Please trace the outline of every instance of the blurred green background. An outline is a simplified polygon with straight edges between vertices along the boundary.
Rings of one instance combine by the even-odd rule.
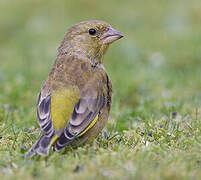
[[[200,115],[201,95],[201,0],[143,0],[139,1],[135,0],[104,0],[100,1],[82,0],[61,0],[57,1],[49,0],[12,0],[0,0],[0,104],[5,114],[5,109],[16,113],[5,121],[4,116],[0,114],[0,121],[7,123],[13,122],[20,129],[32,126],[38,127],[36,119],[36,107],[37,97],[42,83],[46,78],[57,55],[57,49],[62,41],[68,27],[81,21],[88,20],[103,20],[109,23],[116,29],[123,33],[125,37],[111,45],[106,55],[104,64],[113,83],[114,93],[112,110],[109,122],[107,126],[108,131],[114,131],[121,132],[135,128],[137,122],[149,121],[154,116],[156,120],[162,117],[169,118],[174,111],[184,116],[188,115],[194,116],[196,111],[196,117]]]
[[[149,104],[157,108],[162,107],[164,102],[161,102],[161,97],[166,98],[166,93],[168,97],[175,96],[179,101],[196,96],[200,99],[200,95],[201,83],[198,83],[201,76],[201,1],[197,0],[184,0],[128,1],[113,0],[107,1],[56,1],[50,0],[36,1],[12,1],[0,0],[0,7],[0,100],[1,104],[9,104],[15,107],[32,107],[36,104],[37,94],[42,83],[48,74],[57,54],[57,49],[61,42],[68,27],[80,21],[97,19],[106,21],[123,33],[125,37],[111,46],[105,58],[105,65],[114,85],[114,101],[118,101],[123,106],[128,106],[132,108],[139,105],[143,101],[153,101]]]

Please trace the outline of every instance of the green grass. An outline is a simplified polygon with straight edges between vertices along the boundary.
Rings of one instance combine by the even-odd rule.
[[[128,1],[112,0],[92,1],[88,0],[62,1],[45,0],[41,1],[9,1],[1,0],[0,5],[0,175],[1,179],[95,179],[197,179],[201,178],[201,32],[201,1],[195,0],[167,0]],[[114,93],[111,114],[107,126],[94,143],[74,150],[69,150],[66,154],[53,152],[46,158],[35,157],[31,159],[24,159],[24,154],[38,138],[40,133],[36,118],[36,107],[37,97],[41,86],[48,74],[56,56],[58,47],[68,27],[80,21],[98,19],[107,21],[126,36],[111,46],[105,58],[105,66],[113,82]]]

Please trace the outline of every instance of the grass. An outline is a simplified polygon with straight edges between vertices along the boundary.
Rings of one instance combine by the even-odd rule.
[[[176,0],[168,1],[163,0],[149,1],[118,1],[114,0],[108,1],[56,1],[29,1],[21,0],[20,2],[0,1],[0,138],[0,171],[1,179],[89,179],[200,179],[201,175],[201,63],[201,1]],[[45,158],[35,157],[31,159],[24,159],[24,154],[38,138],[40,134],[39,127],[36,120],[36,107],[37,97],[42,83],[48,74],[56,56],[57,50],[67,28],[77,22],[90,19],[99,19],[107,21],[126,36],[111,46],[105,58],[105,66],[112,80],[114,89],[113,103],[110,117],[106,128],[92,145],[87,145],[74,150],[70,150],[65,154],[51,152],[50,156]]]

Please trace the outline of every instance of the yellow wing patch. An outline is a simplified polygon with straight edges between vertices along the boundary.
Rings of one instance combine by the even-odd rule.
[[[65,88],[57,90],[52,92],[51,99],[51,116],[53,124],[55,130],[59,131],[64,129],[68,121],[71,117],[75,106],[79,99],[80,94],[78,89],[74,87],[67,87],[69,88]]]
[[[50,145],[54,144],[59,137],[56,133],[51,140],[50,143]]]
[[[87,128],[78,136],[81,136],[87,132],[90,128],[92,128],[97,121],[98,119],[98,115],[97,115]]]

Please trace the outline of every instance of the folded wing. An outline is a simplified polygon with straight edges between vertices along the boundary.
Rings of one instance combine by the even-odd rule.
[[[80,98],[79,101],[74,108],[74,110],[71,118],[68,122],[67,126],[65,127],[64,131],[59,138],[56,143],[54,148],[57,152],[58,151],[73,141],[75,138],[80,136],[84,134],[94,125],[98,118],[98,114],[105,103],[105,98],[103,94],[97,94],[97,96],[96,98],[88,96],[86,97]]]

